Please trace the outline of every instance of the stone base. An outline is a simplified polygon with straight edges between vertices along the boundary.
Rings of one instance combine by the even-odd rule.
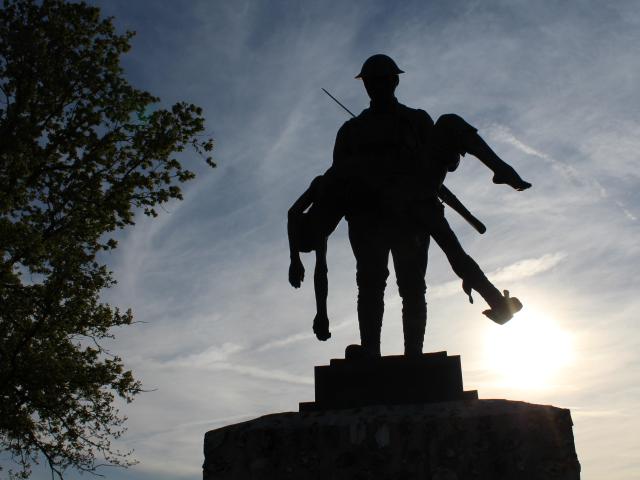
[[[315,402],[300,402],[300,411],[323,410],[381,405],[419,404],[448,401],[478,399],[477,391],[464,391],[462,376],[460,355],[449,356],[446,351],[429,353],[414,357],[407,357],[403,355],[382,357],[364,360],[354,360],[332,359],[329,366],[315,366]]]
[[[503,400],[468,400],[418,405],[382,406],[312,412],[272,414],[250,421],[210,431],[205,436],[204,480],[258,479],[297,480],[472,480],[578,480],[580,468],[575,450],[570,413],[568,409]]]

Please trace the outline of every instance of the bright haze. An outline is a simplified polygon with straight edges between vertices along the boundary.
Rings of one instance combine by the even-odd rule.
[[[508,289],[526,305],[510,324],[500,328],[480,313],[486,306],[477,294],[471,306],[440,249],[431,244],[428,273],[428,319],[425,350],[461,355],[465,389],[477,389],[481,398],[504,398],[571,408],[582,479],[626,479],[640,477],[639,399],[640,351],[637,316],[639,303],[640,129],[640,12],[637,2],[408,1],[404,2],[188,1],[91,1],[114,18],[118,29],[138,31],[123,65],[130,82],[161,97],[163,107],[183,99],[204,107],[218,168],[210,171],[199,158],[181,157],[199,176],[185,188],[185,201],[169,204],[156,220],[138,216],[137,225],[121,234],[119,248],[106,259],[119,283],[103,299],[122,308],[131,307],[139,324],[117,331],[112,347],[150,391],[123,408],[130,430],[118,443],[122,449],[134,448],[140,464],[127,471],[110,469],[103,472],[114,479],[191,479],[200,476],[204,432],[265,414],[297,409],[298,402],[313,400],[313,367],[343,356],[345,345],[357,342],[355,266],[343,222],[329,241],[329,313],[333,338],[319,343],[310,330],[315,311],[312,284],[313,257],[305,254],[306,279],[299,291],[287,285],[286,211],[314,177],[329,168],[336,131],[349,116],[320,90],[323,86],[357,114],[369,104],[358,73],[364,59],[375,53],[387,53],[404,70],[396,94],[401,103],[426,110],[434,119],[447,112],[462,115],[533,187],[523,193],[491,183],[491,172],[469,155],[445,182],[489,229],[481,236],[449,209],[446,214],[462,243],[500,289]],[[387,286],[382,352],[386,355],[402,353],[401,309],[393,274]]]

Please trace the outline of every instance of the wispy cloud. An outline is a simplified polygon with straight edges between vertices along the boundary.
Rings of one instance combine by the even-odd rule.
[[[258,352],[263,352],[269,350],[282,348],[283,347],[294,343],[315,339],[315,335],[312,333],[295,333],[297,334],[290,335],[284,338],[271,341],[260,346],[255,350]],[[353,317],[348,320],[340,322],[339,323],[330,325],[330,331],[335,332],[351,326],[357,320]]]
[[[270,369],[252,366],[220,362],[220,363],[209,364],[209,368],[215,370],[224,370],[261,379],[272,380],[297,384],[309,385],[313,385],[313,379],[311,375],[304,376],[292,374],[288,372],[269,368]]]
[[[524,153],[544,160],[552,166],[554,170],[561,174],[568,179],[585,184],[589,183],[594,186],[602,198],[607,198],[607,191],[596,179],[587,179],[584,173],[581,174],[578,169],[559,160],[525,143],[516,137],[508,127],[498,124],[493,124],[486,131],[492,139],[499,142],[504,142],[513,146]]]
[[[586,410],[579,407],[574,406],[572,407],[565,407],[571,409],[571,413],[573,418],[585,417],[616,418],[616,417],[621,419],[626,417],[630,417],[633,415],[631,413],[618,410]]]
[[[544,255],[540,257],[521,260],[513,264],[495,271],[491,273],[491,277],[498,281],[504,282],[520,280],[549,270],[557,266],[561,261],[567,257],[567,254],[563,252],[557,252]]]
[[[508,127],[498,124],[492,124],[486,131],[493,140],[506,143],[514,147],[524,153],[541,159],[550,164],[555,171],[572,181],[576,181],[596,192],[603,199],[611,199],[607,190],[599,180],[590,176],[588,172],[581,172],[576,168],[549,155],[525,143],[516,137]],[[631,221],[636,221],[637,217],[619,200],[613,199],[612,203],[617,206],[622,213]],[[640,147],[640,142],[634,142],[636,147]],[[635,150],[632,155],[637,155]]]
[[[239,375],[244,375],[261,379],[303,384],[313,384],[312,379],[308,376],[297,375],[289,372],[276,369],[259,367],[246,364],[247,360],[242,360],[242,353],[248,354],[248,347],[230,343],[225,343],[220,346],[213,346],[200,353],[186,355],[160,362],[163,368],[183,368],[205,370],[215,370],[232,372]],[[314,335],[302,334],[290,335],[284,339],[269,342],[256,350],[258,352],[281,347],[304,340],[308,340]],[[341,327],[337,325],[334,330]]]
[[[174,359],[167,363],[171,365],[177,366],[197,368],[205,368],[225,361],[232,355],[244,350],[244,347],[231,343],[225,343],[221,346],[213,346],[200,353],[192,354]]]
[[[527,278],[544,272],[552,269],[558,265],[567,255],[562,252],[558,252],[548,254],[535,258],[524,259],[502,268],[498,269],[487,274],[488,278],[493,282],[499,284],[505,284]],[[434,286],[430,288],[429,294],[430,298],[441,298],[461,293],[461,281],[457,280]]]

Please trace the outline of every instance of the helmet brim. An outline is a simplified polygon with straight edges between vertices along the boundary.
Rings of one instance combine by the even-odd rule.
[[[384,75],[366,75],[362,72],[360,72],[357,76],[353,77],[356,79],[360,79],[365,77],[366,76],[390,76],[405,73],[405,72],[399,69],[394,73],[392,73]]]

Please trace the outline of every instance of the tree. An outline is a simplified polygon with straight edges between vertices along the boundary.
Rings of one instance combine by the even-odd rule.
[[[155,216],[155,207],[172,199],[182,199],[180,184],[195,177],[174,155],[187,149],[203,157],[211,167],[212,140],[201,136],[205,126],[201,108],[191,104],[177,103],[169,109],[152,109],[159,99],[130,85],[124,77],[119,58],[129,50],[132,32],[117,34],[111,18],[101,19],[99,9],[83,3],[69,3],[62,0],[3,0],[0,24],[0,449],[10,454],[19,467],[7,473],[13,478],[28,478],[33,464],[44,458],[59,479],[68,467],[94,472],[103,458],[108,465],[131,465],[130,452],[117,451],[111,441],[123,434],[125,419],[114,405],[116,395],[130,402],[142,386],[124,366],[122,359],[110,354],[102,345],[114,327],[131,324],[133,317],[130,310],[124,312],[100,301],[99,292],[115,283],[107,266],[100,262],[99,252],[116,248],[113,232],[133,224],[136,211]]]

